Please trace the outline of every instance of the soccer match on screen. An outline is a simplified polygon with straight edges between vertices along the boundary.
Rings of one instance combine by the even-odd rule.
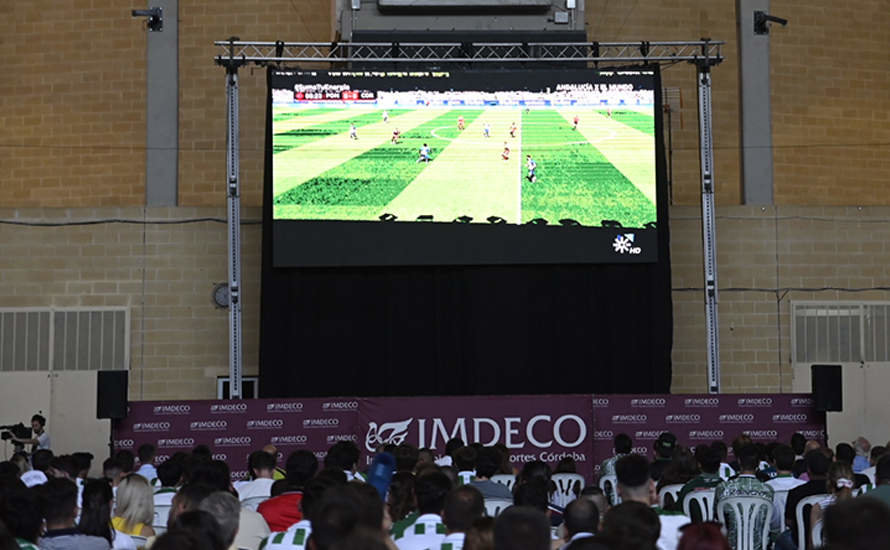
[[[273,219],[371,221],[378,220],[491,223],[558,223],[567,219],[584,226],[599,227],[603,220],[617,221],[624,227],[641,227],[656,220],[654,90],[625,83],[554,83],[536,88],[492,90],[490,85],[472,89],[402,89],[362,84],[361,80],[332,78],[329,72],[324,83],[302,82],[299,78],[272,80]]]

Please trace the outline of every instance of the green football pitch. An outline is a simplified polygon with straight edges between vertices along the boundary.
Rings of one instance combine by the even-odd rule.
[[[402,221],[412,221],[421,216],[432,216],[434,221],[449,222],[463,215],[483,223],[493,215],[512,223],[522,223],[541,217],[553,223],[568,217],[586,225],[599,226],[602,220],[616,220],[626,227],[639,227],[656,219],[655,145],[653,112],[644,108],[608,111],[590,108],[515,110],[502,108],[480,109],[427,108],[388,110],[369,108],[295,108],[273,105],[273,216],[277,219],[375,220],[387,212]],[[528,177],[528,156],[537,164],[533,181]],[[429,160],[421,158],[420,149],[429,148]]]

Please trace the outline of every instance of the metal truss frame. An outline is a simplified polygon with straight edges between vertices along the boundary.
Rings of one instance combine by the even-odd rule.
[[[232,39],[214,42],[220,51],[216,58],[217,63],[224,64],[236,59],[243,63],[276,64],[318,62],[336,63],[359,62],[404,63],[417,62],[468,63],[512,63],[574,61],[583,61],[613,65],[651,63],[697,62],[701,60],[722,61],[722,41],[705,40],[685,42],[676,41],[662,42],[597,42],[483,43],[325,43],[303,42],[250,42]]]
[[[636,42],[450,43],[365,43],[267,42],[245,41],[234,37],[213,43],[220,50],[214,61],[226,69],[227,115],[226,193],[228,217],[228,265],[230,297],[229,334],[231,399],[242,399],[242,376],[240,206],[239,155],[238,69],[244,65],[285,67],[305,63],[350,64],[402,64],[421,63],[511,65],[533,63],[536,67],[569,62],[583,62],[611,67],[650,64],[668,65],[684,62],[696,64],[697,74],[702,200],[702,229],[704,264],[708,388],[711,393],[720,393],[720,375],[716,248],[714,205],[711,68],[723,61],[722,47],[724,42],[704,39],[698,41]]]

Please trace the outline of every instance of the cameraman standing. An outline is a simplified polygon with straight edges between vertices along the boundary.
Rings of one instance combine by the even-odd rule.
[[[39,414],[32,415],[31,423],[32,429],[34,433],[34,437],[29,439],[22,439],[15,437],[11,438],[14,442],[23,445],[32,445],[32,454],[38,450],[46,449],[49,450],[51,445],[49,435],[45,430],[46,418]]]

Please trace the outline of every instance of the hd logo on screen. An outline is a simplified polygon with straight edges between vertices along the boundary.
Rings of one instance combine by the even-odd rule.
[[[612,244],[613,248],[616,253],[623,254],[637,255],[641,254],[642,250],[641,246],[635,246],[634,242],[635,240],[635,233],[628,233],[626,234],[618,234]]]

